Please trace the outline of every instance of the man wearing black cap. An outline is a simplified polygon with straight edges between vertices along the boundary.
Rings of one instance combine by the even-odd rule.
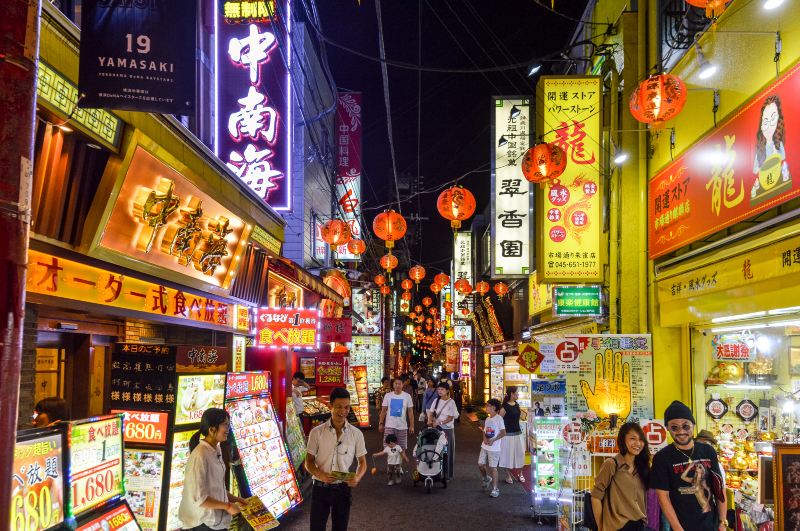
[[[706,444],[696,444],[693,438],[695,423],[691,410],[684,404],[675,400],[664,412],[664,421],[673,439],[673,443],[658,452],[654,458],[651,476],[651,487],[656,489],[661,508],[674,531],[723,531],[727,528],[724,486],[719,473],[720,469],[716,453],[712,447]]]

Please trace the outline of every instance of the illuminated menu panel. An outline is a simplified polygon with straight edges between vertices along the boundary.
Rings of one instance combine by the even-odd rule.
[[[173,439],[169,484],[167,527],[168,531],[180,531],[183,527],[182,523],[178,517],[178,512],[181,501],[185,475],[185,469],[190,454],[189,441],[194,432],[191,430],[182,432],[174,432]]]
[[[60,524],[64,519],[64,480],[62,438],[61,433],[53,433],[18,442],[14,445],[14,466],[11,472],[11,500],[10,529],[14,531],[38,531]]]
[[[168,427],[168,412],[127,411],[119,410],[111,410],[111,414],[124,413],[124,443],[137,443],[156,444],[161,445],[166,444]]]
[[[98,506],[110,499],[124,494],[123,479],[123,461],[122,416],[116,416],[93,421],[71,425],[69,434],[70,454],[70,473],[72,513],[76,515]]]
[[[158,527],[164,466],[164,458],[165,452],[161,450],[125,449],[125,460],[126,498],[130,507],[143,531],[156,531]]]
[[[194,375],[182,375],[178,377],[178,386],[175,425],[179,426],[188,424],[199,423],[205,410],[211,408],[222,408],[224,400],[225,386],[225,374],[196,374]]]
[[[306,456],[306,442],[305,438],[298,414],[295,408],[293,397],[289,397],[286,401],[286,441],[293,464],[296,470],[302,466]]]
[[[358,420],[358,425],[361,427],[369,426],[369,402],[367,384],[367,367],[363,365],[351,366],[351,372],[354,383],[358,403],[352,407]]]
[[[140,529],[130,509],[127,505],[123,505],[110,509],[100,516],[78,527],[76,531],[137,531]]]

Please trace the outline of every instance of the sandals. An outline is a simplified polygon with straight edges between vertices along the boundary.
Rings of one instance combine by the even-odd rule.
[[[507,477],[504,481],[508,484],[513,484],[514,481],[513,480],[511,477]]]
[[[521,473],[519,477],[519,482],[521,483],[525,483],[525,478],[523,474]]]

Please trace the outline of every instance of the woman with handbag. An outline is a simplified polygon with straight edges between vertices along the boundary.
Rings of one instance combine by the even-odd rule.
[[[640,531],[644,529],[647,519],[646,493],[650,472],[650,454],[645,434],[637,423],[626,423],[620,428],[617,438],[619,452],[615,457],[605,461],[595,478],[595,485],[591,492],[591,507],[598,531]]]

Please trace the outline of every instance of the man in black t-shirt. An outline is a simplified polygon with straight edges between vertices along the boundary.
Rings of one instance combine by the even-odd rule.
[[[715,450],[709,444],[695,443],[693,438],[695,423],[691,410],[684,404],[675,400],[665,411],[664,421],[675,442],[658,452],[654,458],[650,480],[650,486],[656,490],[661,508],[674,531],[723,531],[727,529],[724,486],[719,472],[720,468]]]

